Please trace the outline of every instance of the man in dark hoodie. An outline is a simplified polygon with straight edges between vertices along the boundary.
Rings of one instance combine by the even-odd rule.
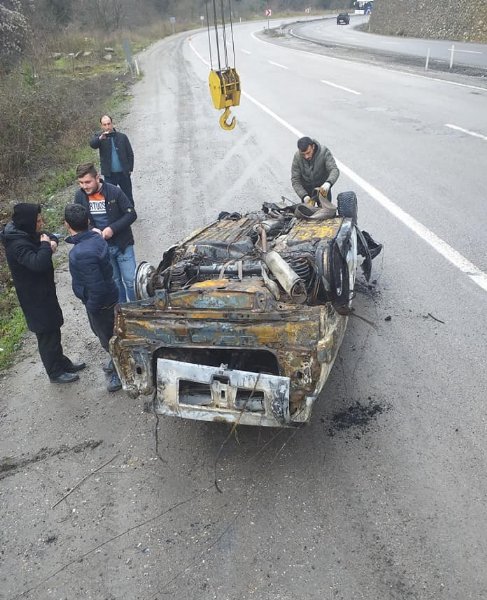
[[[85,368],[85,363],[76,364],[64,355],[61,343],[61,327],[63,323],[63,315],[57,298],[52,259],[52,254],[57,248],[57,239],[43,232],[44,225],[41,214],[41,208],[38,204],[20,203],[14,206],[12,221],[6,225],[0,236],[5,248],[6,256],[20,305],[25,316],[28,328],[37,335],[39,354],[51,382],[56,383],[69,383],[80,379],[76,372]]]
[[[107,243],[98,231],[89,230],[89,213],[87,208],[80,204],[70,204],[65,207],[65,224],[70,234],[65,242],[75,244],[69,255],[69,266],[72,279],[73,292],[84,304],[92,331],[98,338],[103,348],[109,353],[109,341],[113,334],[114,322],[114,309],[118,299],[118,289],[113,279],[113,272]],[[122,386],[111,360],[104,369],[111,376],[107,389],[111,392],[119,390]]]

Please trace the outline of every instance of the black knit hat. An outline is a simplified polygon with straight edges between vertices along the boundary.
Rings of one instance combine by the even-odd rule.
[[[39,204],[27,203],[19,203],[14,206],[12,220],[16,228],[21,230],[29,234],[32,234],[36,232],[37,222],[37,216],[41,211],[41,207]]]

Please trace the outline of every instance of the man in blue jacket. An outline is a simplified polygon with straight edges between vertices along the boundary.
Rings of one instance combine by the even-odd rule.
[[[74,244],[74,248],[69,253],[69,266],[72,279],[72,286],[74,294],[82,301],[85,306],[91,329],[98,338],[103,348],[109,353],[109,341],[113,334],[114,322],[114,310],[118,297],[118,290],[113,278],[113,272],[110,260],[108,246],[100,233],[94,230],[89,230],[89,214],[87,209],[79,204],[70,204],[65,207],[65,224],[70,234],[66,242]],[[111,375],[107,390],[111,392],[119,390],[122,386],[119,378],[110,361],[104,370]]]
[[[83,205],[89,212],[90,227],[98,229],[108,244],[114,279],[119,290],[119,303],[135,300],[134,282],[136,267],[135,257],[133,248],[134,242],[131,226],[137,217],[134,207],[121,189],[101,180],[93,163],[85,163],[77,166],[76,173],[80,189],[76,193],[74,202]]]

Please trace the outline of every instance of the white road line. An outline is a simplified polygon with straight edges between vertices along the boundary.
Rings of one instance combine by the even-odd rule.
[[[267,61],[270,63],[270,64],[286,70],[288,69],[288,67],[272,61],[270,60]]]
[[[487,141],[487,136],[474,132],[452,124],[445,124],[445,126],[451,129],[456,130],[474,137],[482,139]]]
[[[316,58],[324,59],[330,61],[334,61],[339,60],[334,57],[323,55],[317,54],[313,52],[298,49],[294,49],[286,48],[287,51],[293,52],[297,52],[307,54]],[[276,45],[271,43],[273,42],[269,42],[262,40],[255,35],[257,33],[262,30],[258,30],[250,33],[250,36],[256,41],[267,46],[271,45],[272,47]]]
[[[251,52],[247,50],[243,49],[241,49],[242,52],[249,55],[251,54]]]
[[[482,54],[482,52],[478,51],[465,50],[459,49],[455,47],[448,48],[448,51],[452,51],[452,50],[456,53],[461,53],[478,54]]]
[[[210,63],[196,50],[191,41],[190,40],[189,45],[190,47],[196,55],[205,65],[210,66]]]
[[[468,84],[464,84],[435,77],[431,77],[414,73],[411,73],[400,70],[394,70],[394,72],[413,77],[421,78],[426,80],[435,81],[455,86],[472,89],[478,90],[482,91],[487,92],[487,87],[476,86]]]
[[[321,80],[321,83],[328,85],[332,87],[340,89],[356,95],[361,95],[361,92],[356,91],[352,89],[336,84],[325,80]]]
[[[428,80],[431,81],[435,81],[451,85],[487,92],[487,87],[469,85],[434,77],[407,72],[399,69],[391,69],[396,73]],[[285,48],[288,52],[292,52],[310,55],[316,58],[332,61],[347,60],[315,53],[310,51],[303,50],[295,48]],[[249,34],[257,41],[263,44],[269,45],[276,45],[262,40],[261,40],[255,36],[255,32]],[[374,68],[381,68],[371,64],[367,66]]]
[[[437,252],[480,287],[487,292],[487,275],[452,247],[430,230],[403,210],[375,187],[369,183],[342,162],[337,159],[339,169],[401,222],[433,248]],[[282,125],[297,137],[303,137],[303,133],[294,127],[266,106],[242,90],[242,95]],[[190,42],[190,46],[195,53],[205,64],[209,64],[194,48]]]

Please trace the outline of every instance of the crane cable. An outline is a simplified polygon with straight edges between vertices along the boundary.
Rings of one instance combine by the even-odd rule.
[[[240,79],[235,68],[235,48],[233,30],[232,11],[231,0],[228,0],[229,21],[233,56],[233,68],[229,64],[229,59],[227,33],[227,23],[225,17],[224,0],[220,0],[219,6],[221,19],[221,42],[220,42],[217,4],[217,0],[212,0],[213,24],[210,23],[208,4],[208,0],[205,3],[210,63],[209,86],[212,99],[215,108],[224,110],[219,122],[222,128],[229,130],[234,129],[236,121],[234,116],[230,122],[226,121],[230,114],[230,107],[238,106],[240,101]],[[214,69],[211,39],[211,29],[212,25],[214,29],[216,52],[216,61],[218,65],[218,70]]]

